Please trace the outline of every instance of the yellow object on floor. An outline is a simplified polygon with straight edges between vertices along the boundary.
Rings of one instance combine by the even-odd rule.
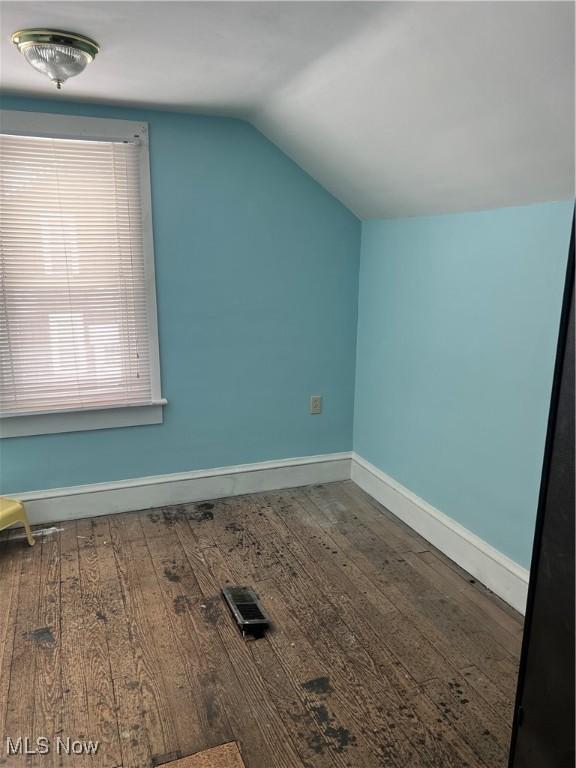
[[[33,546],[35,542],[32,533],[24,506],[20,501],[5,497],[0,497],[0,530],[19,522],[23,524],[26,532],[29,545]]]

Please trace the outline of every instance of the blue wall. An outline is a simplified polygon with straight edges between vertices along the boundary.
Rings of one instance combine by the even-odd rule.
[[[354,448],[360,455],[521,564],[529,562],[573,203],[555,203],[447,216],[364,222],[360,263],[360,222],[262,135],[243,121],[5,97],[1,107],[149,121],[156,265],[163,394],[169,400],[163,425],[19,438],[0,441],[0,478],[4,493],[128,478],[351,449],[354,414]],[[308,416],[308,395],[324,395],[323,415]],[[356,352],[356,396],[354,401],[354,356]]]
[[[354,449],[364,458],[519,563],[529,565],[543,453],[573,204],[565,202],[456,215],[364,222],[362,231],[354,437]]]
[[[123,118],[149,121],[154,228],[163,395],[169,400],[162,425],[11,439],[0,442],[0,471],[4,493],[111,480],[351,449],[360,221],[250,125],[241,121],[148,111],[4,98],[2,108]],[[323,394],[323,414],[311,417],[307,412],[310,394]]]

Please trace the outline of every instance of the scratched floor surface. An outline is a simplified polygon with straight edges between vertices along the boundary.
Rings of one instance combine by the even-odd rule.
[[[348,481],[293,490],[61,523],[63,530],[30,548],[15,537],[0,540],[0,765],[147,768],[234,740],[248,768],[500,768],[505,766],[521,636],[520,617]],[[218,594],[224,584],[253,584],[275,624],[267,638],[250,642],[242,640]],[[49,754],[6,756],[6,739],[22,736],[34,750],[37,737],[48,737]],[[66,739],[100,742],[96,755],[66,755]]]

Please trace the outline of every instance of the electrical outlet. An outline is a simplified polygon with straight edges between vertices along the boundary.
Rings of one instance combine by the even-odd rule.
[[[310,414],[316,415],[322,413],[322,397],[318,395],[310,397]]]

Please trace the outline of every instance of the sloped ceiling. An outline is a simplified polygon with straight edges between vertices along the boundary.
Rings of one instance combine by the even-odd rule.
[[[574,4],[568,2],[50,2],[0,2],[2,34],[0,83],[3,91],[57,99],[84,100],[243,117],[251,122],[360,217],[369,218],[468,210],[566,198],[574,194]],[[102,51],[86,72],[56,93],[49,81],[31,69],[8,40],[14,29],[32,26],[51,26],[87,34],[101,43]]]

